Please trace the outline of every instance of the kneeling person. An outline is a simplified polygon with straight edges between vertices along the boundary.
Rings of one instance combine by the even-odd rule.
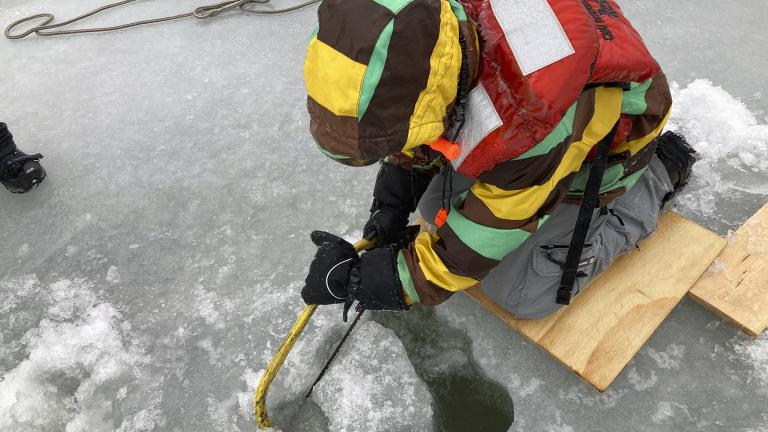
[[[323,154],[352,167],[383,161],[375,184],[370,219],[365,228],[366,238],[376,238],[376,248],[359,255],[347,242],[329,233],[315,232],[311,238],[319,248],[301,295],[310,305],[357,301],[369,309],[401,310],[415,303],[437,305],[457,292],[481,283],[488,296],[520,318],[540,318],[557,310],[616,258],[655,230],[659,213],[689,178],[695,154],[680,135],[669,133],[659,136],[668,118],[672,98],[664,75],[614,1],[604,2],[609,14],[598,24],[588,9],[589,3],[576,0],[558,0],[552,14],[536,14],[537,31],[547,33],[548,41],[539,46],[510,30],[525,9],[510,7],[495,13],[493,1],[413,0],[396,8],[388,2],[327,0],[319,8],[319,30],[309,44],[305,66],[311,132]],[[594,196],[597,205],[585,209],[589,227],[578,247],[584,251],[575,263],[567,264],[574,228],[594,161],[608,159]],[[436,220],[438,231],[409,238],[406,227],[410,214],[418,208],[423,217]],[[563,271],[570,266],[576,278],[563,292]]]

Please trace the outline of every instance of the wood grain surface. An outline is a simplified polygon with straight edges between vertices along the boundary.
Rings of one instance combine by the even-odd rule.
[[[748,334],[754,336],[761,334],[768,325],[768,203],[740,227],[728,240],[727,245],[712,265],[697,283],[692,287],[690,294],[694,299],[727,320],[735,324]]]

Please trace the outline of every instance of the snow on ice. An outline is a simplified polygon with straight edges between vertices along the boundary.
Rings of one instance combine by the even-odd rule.
[[[103,430],[134,431],[150,431],[161,424],[160,412],[156,408],[160,395],[156,388],[159,377],[150,377],[147,368],[151,358],[143,352],[142,346],[130,340],[130,324],[122,320],[120,312],[111,304],[99,301],[88,282],[63,280],[44,287],[32,276],[0,282],[2,295],[14,300],[5,304],[4,315],[18,313],[25,300],[33,298],[46,301],[49,305],[36,327],[28,328],[17,348],[23,347],[26,357],[5,373],[0,384],[0,430],[49,431],[65,430],[71,432]],[[115,412],[121,413],[122,421],[115,427],[113,417]]]
[[[683,213],[708,221],[707,225],[724,233],[730,228],[737,227],[744,221],[743,213],[737,205],[735,212],[717,204],[727,201],[749,206],[754,211],[763,204],[768,193],[768,125],[765,120],[760,120],[740,101],[720,87],[707,80],[698,79],[683,87],[676,83],[672,85],[674,108],[668,124],[668,129],[680,131],[700,154],[700,160],[694,166],[695,175],[689,190],[679,199],[679,206]]]

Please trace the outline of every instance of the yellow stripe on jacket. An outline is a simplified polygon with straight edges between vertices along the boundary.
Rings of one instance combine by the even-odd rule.
[[[619,88],[601,88],[596,88],[594,114],[585,129],[581,140],[571,144],[551,178],[544,184],[516,190],[504,190],[493,185],[477,182],[471,187],[471,192],[486,205],[497,218],[509,220],[525,220],[535,215],[561,179],[579,170],[586,157],[594,146],[609,133],[620,117],[623,90]]]

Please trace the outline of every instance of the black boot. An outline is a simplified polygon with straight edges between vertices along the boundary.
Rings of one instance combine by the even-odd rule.
[[[674,190],[664,198],[664,203],[675,197],[688,183],[692,174],[692,168],[697,159],[698,154],[688,143],[682,135],[669,131],[656,138],[658,142],[656,150],[656,155],[663,164],[668,174]]]
[[[38,185],[45,179],[46,175],[45,171],[38,161],[44,157],[40,154],[28,155],[17,149],[10,153],[0,158],[0,181],[11,193],[23,193],[27,192]]]
[[[17,148],[12,136],[5,123],[0,122],[0,182],[10,191],[14,193],[22,193],[27,192],[42,182],[45,178],[46,174],[39,161],[42,157],[40,154],[28,155]]]

